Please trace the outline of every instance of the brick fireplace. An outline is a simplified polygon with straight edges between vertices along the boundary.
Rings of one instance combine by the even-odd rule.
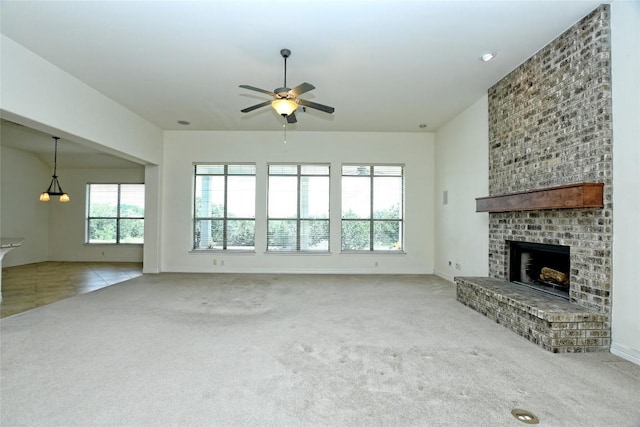
[[[610,344],[612,218],[612,143],[609,5],[601,5],[500,81],[489,90],[489,196],[510,195],[582,183],[602,186],[602,206],[573,205],[548,208],[532,206],[489,210],[489,278],[456,278],[459,300],[553,352],[607,351]],[[567,302],[529,289],[521,291],[511,283],[509,267],[512,262],[510,248],[513,242],[567,247],[569,261]]]

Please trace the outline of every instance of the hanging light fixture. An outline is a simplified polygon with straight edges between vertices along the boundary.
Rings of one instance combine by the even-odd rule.
[[[59,201],[64,203],[70,201],[69,195],[63,191],[58,180],[57,173],[57,144],[60,137],[51,137],[55,140],[54,153],[54,168],[53,172],[52,179],[48,188],[45,192],[41,193],[39,200],[44,202],[48,202],[50,200],[50,196],[59,196]]]

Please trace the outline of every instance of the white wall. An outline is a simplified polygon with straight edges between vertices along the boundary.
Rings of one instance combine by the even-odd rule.
[[[143,245],[89,245],[85,244],[86,236],[86,183],[144,183],[144,167],[139,168],[123,169],[58,169],[58,175],[62,186],[71,197],[71,201],[67,203],[59,203],[55,197],[47,204],[50,211],[49,247],[48,260],[53,261],[74,261],[79,262],[86,261],[139,262],[143,260]]]
[[[613,229],[613,270],[612,339],[611,352],[640,365],[640,287],[638,283],[640,279],[640,81],[640,2],[621,2],[617,1],[611,4],[612,34],[613,144],[613,204],[614,208]]]
[[[196,132],[170,131],[165,133],[165,146],[163,170],[163,191],[161,236],[162,254],[161,271],[182,272],[294,272],[319,273],[433,273],[433,200],[434,152],[433,133],[370,133],[288,132],[288,144],[283,144],[283,132]],[[331,164],[331,255],[307,255],[265,254],[266,242],[266,166],[268,162],[322,162]],[[405,163],[406,222],[405,254],[340,254],[340,165],[346,163]],[[192,254],[192,232],[193,162],[256,162],[257,172],[256,252],[252,254]],[[213,259],[218,259],[218,266],[213,265]]]
[[[475,198],[488,195],[488,100],[486,95],[459,115],[436,131],[435,192],[435,274],[451,281],[454,276],[488,276],[488,213],[475,213]],[[443,192],[447,193],[447,203],[444,202]]]
[[[161,242],[160,240],[162,218],[161,215],[161,198],[162,194],[161,183],[161,166],[147,165],[145,168],[145,213],[144,236],[143,273],[160,273]]]
[[[20,237],[25,239],[21,246],[8,252],[2,260],[2,266],[6,267],[46,261],[48,256],[49,236],[49,210],[47,205],[39,201],[39,195],[48,185],[51,179],[49,168],[34,154],[0,145],[2,178],[0,191],[2,195],[2,208],[0,214],[0,229],[3,237]]]
[[[96,145],[108,152],[120,154],[127,158],[145,163],[160,164],[162,153],[162,131],[158,128],[69,74],[3,35],[0,35],[1,80],[2,94],[0,105],[4,117],[21,124],[30,126],[49,133],[53,130],[57,130],[56,134],[64,139]]]

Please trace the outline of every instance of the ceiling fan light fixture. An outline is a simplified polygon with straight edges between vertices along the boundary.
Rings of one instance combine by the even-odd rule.
[[[298,108],[298,104],[296,101],[289,99],[279,99],[272,101],[271,105],[276,111],[279,115],[284,116],[288,116],[294,112]]]

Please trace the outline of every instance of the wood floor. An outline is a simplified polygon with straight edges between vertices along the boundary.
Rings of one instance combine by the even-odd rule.
[[[12,267],[2,268],[2,301],[0,305],[0,314],[2,318],[77,295],[89,292],[142,275],[142,263],[109,263],[103,262],[97,263],[75,262],[44,262]]]

